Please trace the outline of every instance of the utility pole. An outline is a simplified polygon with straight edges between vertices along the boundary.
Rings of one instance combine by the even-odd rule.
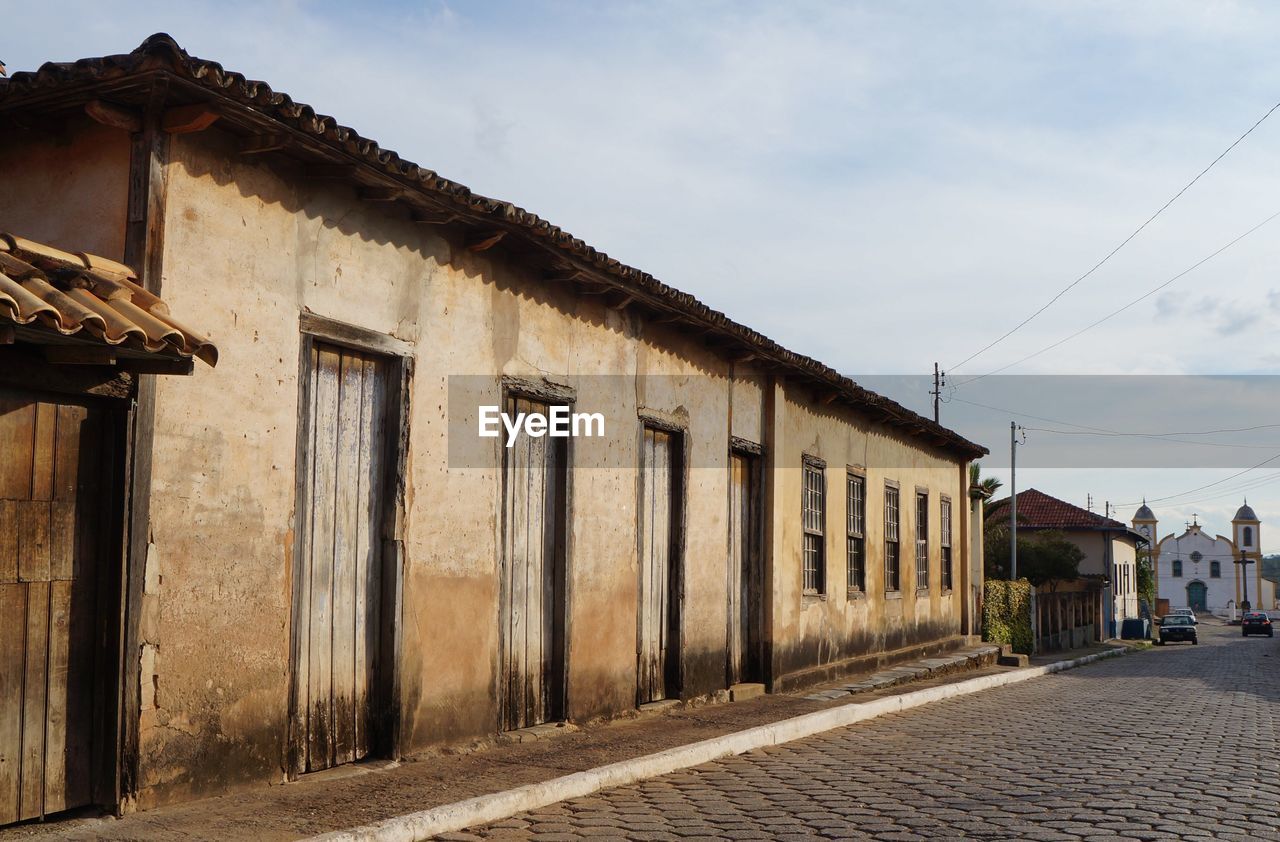
[[[1091,512],[1093,504],[1092,497],[1091,493],[1087,493],[1086,510]]]
[[[1017,502],[1016,469],[1017,424],[1011,420],[1010,425],[1011,438],[1011,480],[1010,513],[1011,535],[1010,546],[1011,550],[1010,565],[1010,581],[1016,580],[1017,576]]]
[[[945,383],[945,373],[940,372],[939,365],[936,361],[934,365],[933,384],[933,388],[930,393],[933,398],[933,419],[936,423],[940,423],[940,402],[941,388]]]

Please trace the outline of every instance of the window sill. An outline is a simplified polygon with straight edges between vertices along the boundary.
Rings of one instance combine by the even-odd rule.
[[[915,594],[917,598],[921,596],[926,596],[931,593],[931,589],[927,587],[923,588],[915,588]]]
[[[858,589],[847,589],[847,599],[861,601],[867,598],[865,591]]]
[[[886,591],[884,595],[886,600],[901,600],[903,596],[902,592],[898,590],[892,591]]]
[[[825,593],[813,592],[805,592],[802,596],[802,605],[806,606],[810,604],[825,602],[827,601],[827,596]]]

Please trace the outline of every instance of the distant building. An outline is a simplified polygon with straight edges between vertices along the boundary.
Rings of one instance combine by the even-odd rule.
[[[1122,619],[1139,617],[1136,561],[1138,544],[1146,540],[1144,535],[1131,529],[1121,522],[1095,513],[1034,489],[1017,493],[1017,522],[1019,531],[1058,531],[1083,551],[1085,556],[1079,567],[1080,578],[1107,582],[1103,610],[1109,634],[1115,634]],[[1001,518],[1007,520],[1009,497],[989,505],[987,519]]]
[[[1245,601],[1253,608],[1276,608],[1276,584],[1264,578],[1260,537],[1260,521],[1246,500],[1232,519],[1232,538],[1221,535],[1212,538],[1194,518],[1181,534],[1170,534],[1158,539],[1157,518],[1145,502],[1132,519],[1134,529],[1152,539],[1152,558],[1157,584],[1157,599],[1168,599],[1171,607],[1188,606],[1196,610],[1223,613],[1240,608]],[[1248,568],[1247,585],[1242,570]],[[1242,558],[1249,560],[1247,566],[1239,563]]]

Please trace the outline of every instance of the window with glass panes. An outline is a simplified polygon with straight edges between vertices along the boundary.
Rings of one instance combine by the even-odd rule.
[[[943,590],[951,590],[953,586],[952,531],[952,515],[951,500],[943,496],[940,501],[940,543],[941,585]]]
[[[884,511],[885,525],[885,591],[900,591],[899,523],[899,491],[897,487],[887,485],[885,489],[885,507]]]
[[[847,589],[854,591],[863,591],[865,586],[865,477],[851,473],[847,475]]]
[[[917,589],[925,589],[929,587],[928,550],[928,494],[917,492],[916,497],[915,526],[915,558],[916,562],[915,571],[915,585]]]
[[[824,537],[825,511],[825,480],[823,466],[815,461],[806,460],[803,469],[803,486],[802,517],[804,534],[803,559],[803,589],[806,594],[822,594],[825,590],[825,566]]]

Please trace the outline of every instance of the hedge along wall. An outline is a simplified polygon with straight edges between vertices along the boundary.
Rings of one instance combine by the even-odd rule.
[[[985,641],[1000,644],[1011,644],[1014,652],[1031,655],[1033,651],[1032,598],[1033,590],[1028,580],[1022,579],[1013,581],[989,579],[984,584],[983,621],[983,636]]]

